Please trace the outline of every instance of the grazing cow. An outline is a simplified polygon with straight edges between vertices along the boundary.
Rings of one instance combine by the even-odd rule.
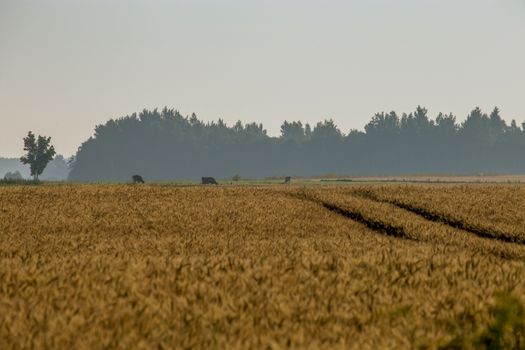
[[[145,182],[141,176],[139,175],[133,175],[132,177],[133,183],[145,183]]]
[[[201,184],[206,185],[206,184],[210,184],[219,185],[213,177],[202,177],[201,180]]]
[[[286,176],[284,182],[284,184],[290,184],[291,182],[291,178],[290,176]]]

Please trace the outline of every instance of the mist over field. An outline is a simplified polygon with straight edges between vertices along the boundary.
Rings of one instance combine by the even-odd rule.
[[[40,178],[46,181],[63,181],[68,179],[70,169],[66,161],[62,155],[57,155],[54,160],[49,163]],[[22,177],[26,179],[30,177],[30,171],[29,166],[21,163],[19,158],[0,158],[0,179],[6,174],[10,172],[19,172]]]
[[[522,151],[525,147],[525,130],[514,120],[507,124],[497,106],[488,114],[477,107],[471,111],[465,120],[459,124],[455,115],[440,113],[433,119],[424,107],[417,106],[413,112],[399,114],[393,111],[377,113],[364,127],[364,131],[352,130],[345,134],[331,118],[312,125],[298,121],[283,121],[279,137],[271,137],[262,123],[244,124],[240,121],[228,126],[223,120],[204,122],[195,115],[183,116],[179,111],[168,108],[149,110],[110,120],[96,127],[94,135],[81,144],[76,154],[67,160],[59,155],[48,166],[42,176],[42,180],[103,181],[128,182],[132,174],[142,174],[148,181],[195,180],[203,176],[213,176],[221,179],[244,178],[329,176],[470,175],[524,174],[525,170],[525,158]],[[29,177],[29,167],[13,159],[0,159],[0,174],[18,170],[24,178]]]

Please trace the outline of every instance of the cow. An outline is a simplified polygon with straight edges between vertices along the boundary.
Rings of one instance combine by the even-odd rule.
[[[133,175],[132,177],[133,183],[137,184],[138,183],[145,183],[145,182],[141,176],[139,175]]]
[[[202,177],[201,180],[201,184],[205,185],[210,184],[219,185],[213,177]]]
[[[290,184],[291,182],[291,178],[290,176],[286,176],[284,182],[284,184]]]

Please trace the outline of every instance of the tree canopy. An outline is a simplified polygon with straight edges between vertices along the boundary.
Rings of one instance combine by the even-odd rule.
[[[283,121],[280,137],[270,137],[261,123],[244,124],[240,121],[229,127],[223,120],[204,123],[194,114],[185,117],[175,109],[148,110],[109,121],[103,125],[96,126],[94,135],[80,146],[71,165],[70,179],[82,181],[127,181],[132,174],[140,174],[152,180],[193,179],[208,176],[227,178],[238,175],[244,178],[286,175],[311,176],[332,173],[351,175],[384,175],[437,173],[462,174],[485,173],[519,173],[525,171],[525,131],[513,120],[508,126],[497,107],[488,115],[476,107],[459,125],[455,115],[439,113],[433,120],[424,107],[418,105],[413,112],[399,116],[395,111],[376,113],[364,127],[364,131],[352,130],[344,134],[332,119],[325,119],[312,127],[299,121]]]
[[[50,137],[46,137],[39,135],[38,139],[30,130],[24,140],[24,150],[27,153],[19,159],[24,164],[29,164],[30,168],[30,173],[34,178],[34,180],[38,180],[39,176],[42,174],[48,163],[52,160],[56,153],[53,145],[50,145],[51,139]]]

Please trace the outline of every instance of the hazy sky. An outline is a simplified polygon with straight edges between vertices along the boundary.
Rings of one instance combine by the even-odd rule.
[[[525,120],[525,0],[322,0],[314,1],[272,0],[104,1],[0,0],[0,156],[19,156],[22,152],[22,137],[30,130],[52,137],[57,151],[69,157],[92,134],[95,125],[142,109],[167,106],[178,109],[185,115],[194,112],[205,120],[222,118],[230,124],[237,120],[262,122],[271,135],[278,135],[282,120],[301,120],[312,123],[325,118],[333,118],[344,133],[353,128],[361,129],[376,111],[410,112],[419,104],[427,107],[433,117],[439,112],[454,112],[461,121],[473,107],[478,106],[487,111],[498,105],[505,119]]]

